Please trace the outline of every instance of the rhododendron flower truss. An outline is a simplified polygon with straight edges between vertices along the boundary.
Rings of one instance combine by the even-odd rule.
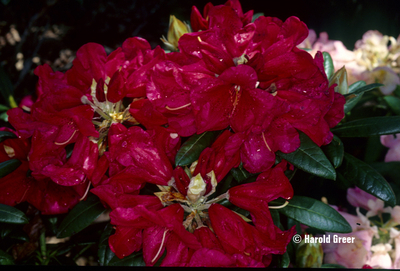
[[[228,6],[217,6],[209,9],[208,13],[210,24],[208,30],[185,34],[179,39],[180,53],[192,61],[181,68],[191,81],[190,102],[194,116],[197,133],[224,129],[230,126],[235,133],[241,133],[236,140],[242,140],[241,157],[246,169],[254,173],[268,170],[275,160],[275,152],[279,150],[285,153],[294,152],[300,145],[297,129],[305,133],[320,146],[328,143],[334,138],[329,129],[337,124],[344,117],[343,106],[345,100],[342,95],[334,93],[334,87],[328,88],[328,80],[324,71],[322,54],[318,53],[314,59],[306,52],[295,47],[307,37],[308,29],[297,17],[290,17],[284,23],[276,18],[260,16],[255,22],[244,25],[236,12]]]
[[[161,164],[166,165],[167,158],[154,163],[157,167],[153,175],[149,175],[150,169],[144,160],[126,156],[124,152],[118,154],[120,158],[115,159],[122,163],[129,160],[129,165],[118,173],[103,181],[91,191],[97,195],[113,209],[110,215],[112,224],[116,226],[116,232],[109,239],[110,247],[118,257],[122,258],[143,248],[143,255],[146,265],[153,266],[167,250],[160,266],[263,266],[268,263],[269,254],[283,254],[290,239],[294,233],[293,229],[283,232],[274,225],[268,209],[268,202],[280,197],[288,199],[293,196],[293,191],[287,177],[282,173],[287,163],[282,163],[258,178],[254,190],[247,190],[241,186],[220,195],[216,194],[218,184],[232,167],[237,166],[240,161],[238,156],[230,157],[225,150],[224,145],[232,133],[225,130],[210,148],[206,148],[201,154],[199,159],[188,168],[176,167],[173,171],[169,170],[163,172]],[[254,226],[247,223],[251,220],[218,204],[221,200],[232,199],[242,206],[239,198],[254,197],[253,204],[259,206],[260,210],[249,206],[242,207],[252,213]],[[138,192],[144,182],[140,177],[156,184],[160,190],[152,195],[142,195],[130,190],[136,183]],[[117,146],[129,139],[137,145],[144,141],[137,135],[110,140],[110,152],[106,152],[104,156],[111,157]],[[161,150],[153,149],[153,154],[162,158]],[[139,127],[133,127],[128,130],[139,132]],[[202,255],[210,255],[203,264]],[[168,182],[163,184],[161,180],[168,176]],[[141,153],[145,153],[147,149],[142,147]],[[113,130],[109,136],[113,138]],[[137,176],[129,174],[133,171]],[[218,173],[218,180],[214,170]]]
[[[10,122],[24,139],[32,136],[32,150],[30,156],[30,167],[33,172],[50,177],[55,183],[66,186],[79,185],[83,183],[89,186],[88,181],[92,179],[99,155],[101,156],[108,147],[107,138],[108,131],[113,124],[122,124],[128,126],[140,124],[129,113],[129,104],[134,98],[141,99],[146,95],[145,86],[148,79],[148,71],[159,61],[165,58],[165,53],[161,48],[151,49],[147,41],[140,38],[130,38],[123,43],[122,47],[107,55],[103,46],[93,43],[89,43],[81,47],[77,52],[77,56],[73,62],[73,67],[64,74],[60,72],[55,72],[47,65],[38,66],[34,73],[40,77],[37,88],[37,99],[32,106],[29,114],[25,113],[19,108],[12,109],[8,113]],[[67,157],[67,149],[72,149],[72,155]],[[97,171],[97,180],[102,178]],[[175,154],[170,153],[170,158]]]

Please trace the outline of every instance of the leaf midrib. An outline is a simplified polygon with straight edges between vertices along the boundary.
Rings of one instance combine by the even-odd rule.
[[[293,205],[289,203],[288,206],[299,209],[303,211],[310,212],[316,214],[316,215],[324,217],[325,219],[333,221],[345,227],[347,227],[347,225],[337,220],[332,218],[332,217],[327,216],[321,213],[319,213],[311,209],[313,206],[314,208],[315,202],[310,208],[310,209],[305,208],[300,206]]]
[[[197,140],[193,143],[191,147],[184,152],[180,158],[176,163],[177,167],[178,166],[180,162],[185,156],[196,144],[202,137],[206,135],[206,133],[202,133],[204,134],[201,134]]]

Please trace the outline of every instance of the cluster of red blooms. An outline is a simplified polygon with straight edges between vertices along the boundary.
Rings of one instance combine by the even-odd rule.
[[[276,18],[262,16],[251,23],[253,11],[243,14],[239,1],[229,0],[225,5],[215,6],[207,4],[203,16],[194,6],[190,22],[194,32],[183,35],[179,40],[179,52],[167,53],[159,47],[152,50],[146,40],[139,38],[130,38],[108,56],[101,45],[92,43],[82,46],[78,51],[72,68],[65,73],[55,72],[47,65],[36,67],[35,74],[39,77],[36,100],[28,113],[19,108],[10,109],[8,116],[18,138],[5,140],[0,145],[0,162],[17,158],[23,163],[16,171],[0,179],[0,203],[11,205],[27,201],[45,214],[65,213],[90,192],[96,194],[111,210],[111,223],[117,230],[109,239],[110,248],[120,258],[142,249],[146,265],[153,266],[166,253],[160,266],[269,266],[272,254],[283,254],[295,230],[282,231],[274,225],[267,203],[278,198],[291,199],[294,190],[284,173],[288,166],[285,160],[275,166],[275,154],[278,150],[287,153],[295,151],[300,145],[298,130],[302,131],[320,146],[330,143],[333,136],[329,130],[343,118],[344,98],[330,87],[323,66],[323,58],[320,52],[315,57],[295,47],[309,35],[306,25],[294,16],[283,22]],[[223,130],[211,147],[204,149],[199,159],[189,167],[174,167],[175,156],[181,145],[181,138],[205,132]],[[251,173],[260,173],[256,181],[232,187],[224,194],[215,196],[216,187],[232,168],[240,164]],[[250,212],[251,220],[219,204],[220,200],[227,200],[234,205]],[[155,184],[161,190],[153,195],[139,194],[147,183]]]

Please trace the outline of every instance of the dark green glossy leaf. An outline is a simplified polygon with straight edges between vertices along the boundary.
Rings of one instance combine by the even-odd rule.
[[[364,81],[358,81],[354,83],[349,86],[349,93],[352,93],[361,88],[365,86],[366,86],[366,82]]]
[[[176,166],[185,166],[190,164],[198,159],[202,151],[207,147],[211,145],[221,131],[213,131],[211,132],[206,132],[202,134],[198,135],[194,135],[187,140],[181,147],[176,156],[175,161]]]
[[[277,267],[280,268],[288,268],[290,263],[290,258],[288,252],[286,252],[282,255],[279,255],[279,257],[277,263]]]
[[[334,68],[333,61],[329,53],[327,52],[323,52],[324,64],[324,69],[328,79],[330,79],[332,76],[334,72]]]
[[[395,91],[394,89],[393,93],[395,96],[400,98],[400,85],[397,85]]]
[[[356,186],[365,191],[371,194],[393,206],[394,206],[396,202],[396,198],[392,189],[388,182],[373,168],[369,165],[362,161],[347,153],[345,153],[342,166],[338,167],[338,172],[351,184]]]
[[[369,163],[370,167],[371,166],[383,176],[386,180],[391,181],[395,183],[400,186],[400,177],[399,179],[400,173],[400,162],[396,161],[391,161],[393,162],[379,162]]]
[[[349,86],[349,93],[345,95],[344,95],[346,99],[346,103],[344,106],[344,110],[345,114],[351,111],[352,107],[353,109],[361,99],[364,93],[368,91],[372,90],[378,87],[382,86],[382,84],[372,84],[368,85],[363,81],[358,81]]]
[[[5,223],[0,223],[0,238],[3,239],[10,234],[15,226],[16,225]]]
[[[359,82],[365,82],[363,81],[359,81],[349,86],[349,94],[343,95],[346,97],[350,96],[354,94],[358,94],[357,95],[374,89],[383,86],[383,84],[378,83],[368,84],[370,85],[365,85],[362,83]],[[363,85],[365,86],[362,86]]]
[[[14,133],[6,131],[0,131],[0,142],[2,142],[7,139],[10,138],[15,138],[17,137]]]
[[[324,264],[320,267],[323,268],[328,268],[341,269],[345,269],[347,268],[343,266],[338,264]]]
[[[291,153],[286,154],[279,151],[277,153],[280,157],[286,160],[295,166],[301,169],[314,175],[319,176],[323,178],[334,180],[336,179],[336,174],[335,170],[330,162],[323,152],[308,136],[299,131],[301,144],[299,148],[295,151]]]
[[[113,257],[109,263],[109,266],[145,266],[145,261],[144,263],[142,252],[136,252],[138,253],[134,253],[122,259],[120,259],[116,256]]]
[[[243,168],[242,164],[240,164],[239,167],[235,168],[232,168],[230,172],[232,173],[233,177],[236,181],[240,183],[252,176],[255,175],[248,172],[248,171]]]
[[[318,229],[325,231],[331,232],[344,233],[348,233],[352,231],[352,229],[348,222],[334,209],[328,205],[320,201],[310,198],[302,196],[294,196],[289,202],[287,206],[277,210],[281,213],[305,225]]]
[[[26,217],[24,213],[14,207],[8,206],[9,205],[0,204],[0,222],[6,223],[19,224],[25,224],[29,222],[27,217]]]
[[[20,161],[16,159],[13,159],[0,163],[0,178],[1,178],[11,173],[15,170],[21,165],[21,161]]]
[[[7,253],[2,250],[0,250],[0,265],[13,265],[15,264],[14,261],[13,257]]]
[[[400,116],[386,116],[384,117],[375,117],[360,119],[348,122],[341,125],[331,130],[336,135],[340,137],[365,137],[381,135],[400,133]]]
[[[367,163],[369,163],[377,161],[381,161],[387,151],[387,147],[383,146],[380,140],[380,136],[372,136],[367,138],[367,142],[364,146],[364,155],[362,160]]]
[[[111,235],[113,231],[113,227],[111,224],[107,224],[107,225],[100,238],[99,244],[99,248],[98,252],[99,262],[100,266],[106,266],[108,265],[110,261],[115,255],[112,251],[109,246],[108,239],[110,235]]]
[[[346,102],[344,106],[344,112],[345,114],[351,111],[351,109],[353,109],[361,99],[363,95],[363,93],[357,95],[355,94],[351,96],[350,95],[348,99],[346,99]]]
[[[388,104],[391,109],[396,115],[400,115],[400,98],[399,98],[392,96],[383,96],[384,99]]]
[[[339,137],[335,136],[334,137],[331,143],[322,147],[321,149],[322,149],[326,156],[336,169],[338,167],[342,164],[344,153],[344,146],[342,142]]]
[[[14,228],[10,234],[9,233],[8,238],[12,238],[13,239],[22,241],[27,242],[29,242],[30,239],[27,233],[21,228],[15,228],[14,226]]]
[[[15,224],[1,223],[0,224],[0,238],[2,239],[6,238],[5,237],[23,241],[26,242],[27,242],[29,241],[29,237],[26,232],[25,233],[22,229],[22,226],[17,228]]]
[[[100,216],[105,210],[104,206],[96,196],[92,194],[90,194],[85,201],[79,202],[69,213],[62,222],[58,230],[57,235],[58,238],[63,238],[68,237],[82,230],[91,224],[96,218]]]

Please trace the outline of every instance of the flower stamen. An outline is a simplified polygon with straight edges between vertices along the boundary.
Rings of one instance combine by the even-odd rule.
[[[272,151],[267,142],[265,138],[264,132],[262,132],[262,137],[265,144],[269,151]]]
[[[279,209],[283,208],[289,204],[289,201],[285,201],[285,203],[281,205],[277,206],[268,206],[270,210],[271,209]]]
[[[78,200],[81,201],[85,198],[89,191],[90,186],[91,184],[89,180],[88,185],[86,189],[85,194]]]
[[[55,145],[63,145],[68,143],[74,136],[77,131],[78,130],[74,130],[74,131],[70,137],[70,139],[69,137],[66,141],[62,142],[54,142]]]
[[[182,106],[174,108],[172,108],[168,106],[164,107],[167,109],[171,111],[175,111],[180,109],[185,108],[191,105],[191,103],[187,103],[189,104],[186,104]]]
[[[165,237],[167,232],[168,232],[168,228],[167,230],[166,228],[163,234],[162,240],[158,251],[154,258],[153,258],[151,262],[154,262],[156,260],[160,253],[162,249],[163,245],[165,241]]]

